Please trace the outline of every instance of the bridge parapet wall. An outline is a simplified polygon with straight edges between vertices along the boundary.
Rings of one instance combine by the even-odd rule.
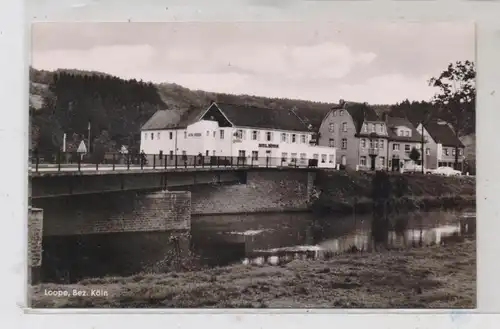
[[[45,209],[45,222],[43,236],[59,236],[125,232],[137,232],[186,230],[190,229],[191,207],[191,193],[187,191],[159,191],[161,192],[139,193],[128,192],[66,197],[62,198],[48,198],[33,200],[34,204]]]

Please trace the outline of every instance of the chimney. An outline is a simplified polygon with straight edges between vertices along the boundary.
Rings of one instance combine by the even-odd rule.
[[[345,103],[344,99],[340,99],[339,101],[339,105],[342,107],[343,107]]]

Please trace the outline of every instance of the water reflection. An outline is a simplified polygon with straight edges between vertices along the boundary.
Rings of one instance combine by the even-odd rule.
[[[373,222],[371,215],[363,216],[348,216],[344,217],[328,216],[317,218],[310,214],[265,214],[241,216],[216,216],[212,218],[204,216],[193,219],[192,224],[193,247],[207,265],[224,265],[237,262],[248,264],[277,264],[297,259],[328,259],[339,253],[367,251],[374,251],[376,242],[383,241],[384,247],[389,249],[439,245],[467,237],[475,238],[475,213],[445,212],[437,212],[421,212],[402,214],[389,217],[385,229],[377,231],[379,241],[373,238]]]

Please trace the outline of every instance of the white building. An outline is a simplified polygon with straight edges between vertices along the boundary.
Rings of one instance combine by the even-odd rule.
[[[274,165],[286,165],[291,164],[307,165],[309,159],[318,159],[318,167],[334,167],[336,162],[336,149],[331,147],[322,147],[309,144],[314,133],[308,129],[304,122],[291,111],[280,109],[269,109],[243,105],[221,104],[212,103],[207,109],[194,119],[186,122],[175,116],[175,111],[159,111],[141,128],[141,150],[148,154],[161,154],[171,158],[178,156],[205,156],[230,157],[240,159],[245,159],[246,163],[256,165],[269,165],[269,161]],[[172,122],[180,122],[174,126]]]

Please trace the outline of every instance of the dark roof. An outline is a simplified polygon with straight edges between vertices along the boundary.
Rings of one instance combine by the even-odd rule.
[[[459,140],[453,130],[448,124],[444,123],[440,123],[436,121],[431,121],[425,125],[425,128],[437,144],[439,143],[445,146],[453,147],[457,145],[460,147],[464,147],[463,143]]]
[[[407,118],[387,116],[387,122],[389,139],[398,141],[419,142],[421,141],[421,135],[414,126]],[[411,129],[411,137],[402,136],[398,136],[394,130],[392,129],[398,126],[405,126]]]
[[[362,126],[365,121],[383,121],[379,117],[374,109],[365,103],[350,102],[346,102],[341,105],[333,110],[341,109],[345,109],[351,116],[354,122],[356,129],[356,133],[360,133]]]
[[[142,126],[141,130],[160,130],[164,129],[175,128],[178,124],[181,118],[181,116],[177,111],[173,110],[159,110]]]
[[[216,106],[222,111],[229,121],[236,126],[247,127],[282,130],[301,131],[308,131],[306,123],[293,112],[291,110],[283,109],[276,109],[264,108],[246,105],[239,105],[223,103],[217,103]]]

